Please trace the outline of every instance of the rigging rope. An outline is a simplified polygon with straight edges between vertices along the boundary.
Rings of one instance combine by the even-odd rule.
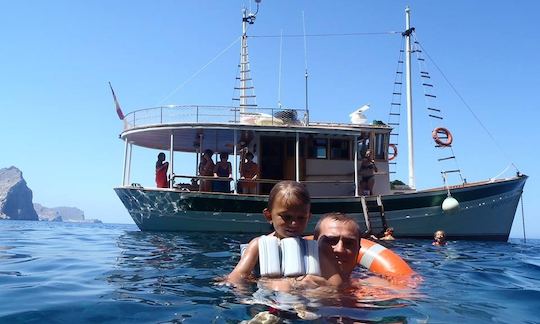
[[[477,116],[469,105],[461,95],[453,84],[449,80],[441,69],[431,57],[425,49],[419,44],[419,46],[436,68],[461,101],[469,111],[484,130],[485,131],[501,153],[510,161],[512,166],[519,172],[519,170],[515,163],[514,163],[510,157],[502,148],[491,133],[487,128],[482,122],[480,118]]]
[[[512,163],[510,164],[501,172],[494,177],[490,178],[490,182],[492,182],[507,171],[513,164]]]
[[[521,207],[522,219],[522,223],[523,233],[524,243],[526,243],[526,238],[525,225],[524,208],[523,195],[523,191],[520,198],[521,202]]]
[[[430,117],[430,123],[433,130],[435,127],[434,119],[439,120],[439,121],[444,119],[442,115],[442,108],[435,104],[437,96],[435,94],[435,88],[429,72],[427,64],[423,56],[423,49],[421,49],[421,45],[417,38],[415,33],[413,31],[412,36],[414,40],[414,48],[413,53],[415,51],[421,75],[421,77],[427,78],[427,80],[422,82],[422,86],[424,94],[424,101],[428,110],[433,110],[428,115]],[[453,160],[462,183],[464,184],[466,180],[464,178],[455,153],[452,146],[439,146],[439,149],[444,150],[445,148],[449,148],[452,154],[450,157],[446,156],[439,152],[439,158],[437,159],[443,168],[443,161]],[[444,178],[445,186],[447,186],[447,174],[444,170]]]
[[[216,60],[226,52],[237,42],[241,39],[241,36],[237,38],[229,45],[223,50],[197,71],[177,87],[161,100],[158,102],[157,106],[161,106],[164,102],[180,90],[188,83],[204,70]]]
[[[252,35],[248,37],[255,38],[273,38],[284,37],[288,38],[301,37],[331,37],[354,36],[362,36],[385,35],[392,35],[397,34],[401,35],[402,32],[398,31],[389,31],[385,32],[366,32],[344,33],[340,33],[318,34],[296,34],[282,35],[284,36],[278,35]]]

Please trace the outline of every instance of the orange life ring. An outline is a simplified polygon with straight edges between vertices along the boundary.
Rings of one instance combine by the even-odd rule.
[[[446,147],[451,146],[453,139],[453,137],[451,133],[448,129],[441,127],[436,127],[432,132],[432,137],[434,140],[438,145]],[[442,134],[446,136],[446,141],[443,141],[439,136],[439,134]]]
[[[373,273],[385,276],[405,276],[412,275],[414,272],[402,258],[387,248],[375,242],[361,238],[361,246],[357,260],[359,264],[370,270]]]
[[[388,158],[388,161],[391,161],[397,157],[398,153],[397,145],[393,144],[389,144],[389,148],[392,147],[393,149],[393,153],[391,157],[389,154]]]

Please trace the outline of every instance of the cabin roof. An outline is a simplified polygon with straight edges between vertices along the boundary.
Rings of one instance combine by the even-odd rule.
[[[340,137],[347,136],[359,136],[363,133],[374,131],[376,133],[390,133],[391,127],[384,125],[356,125],[315,123],[315,125],[301,126],[296,125],[268,126],[233,124],[199,123],[193,123],[179,124],[170,124],[151,125],[135,127],[125,130],[118,136],[122,139],[127,139],[131,144],[142,147],[163,150],[170,150],[171,134],[174,134],[174,151],[195,152],[202,146],[201,150],[210,149],[216,152],[226,152],[231,153],[233,149],[234,135],[236,129],[237,143],[241,142],[245,136],[250,136],[254,133],[263,134],[270,136],[294,137],[297,132],[302,136]]]
[[[299,109],[265,108],[245,108],[221,106],[202,106],[192,105],[188,106],[168,106],[143,109],[132,112],[124,117],[124,130],[119,136],[137,146],[163,150],[170,150],[171,134],[174,135],[174,151],[195,152],[201,150],[210,149],[216,152],[232,152],[235,130],[238,144],[242,141],[242,136],[247,136],[255,132],[275,136],[291,137],[298,133],[302,136],[316,135],[321,136],[359,136],[366,132],[389,133],[392,127],[381,123],[377,125],[315,122],[309,122],[307,111]]]

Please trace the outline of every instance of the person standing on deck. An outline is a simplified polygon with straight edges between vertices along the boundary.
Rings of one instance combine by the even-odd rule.
[[[374,176],[375,172],[378,172],[374,159],[372,157],[372,153],[369,148],[365,153],[365,154],[361,161],[360,168],[360,177],[361,175],[360,187],[363,191],[363,195],[373,195],[373,189],[375,181]]]
[[[228,157],[229,157],[228,153],[223,153],[223,151],[220,155],[220,160],[215,166],[213,172],[214,177],[229,178],[226,180],[222,180],[214,181],[213,186],[214,192],[230,192],[230,184],[229,182],[232,177],[232,166],[230,162],[228,162]]]
[[[257,164],[253,160],[254,156],[252,152],[247,152],[241,161],[240,168],[240,173],[242,181],[241,184],[241,189],[242,193],[247,194],[257,194],[257,183],[252,181],[259,177],[259,168]]]
[[[213,172],[215,165],[212,159],[213,151],[209,149],[204,151],[199,164],[199,176],[203,176],[208,177],[213,176]],[[200,179],[200,186],[199,190],[202,192],[212,192],[212,181],[210,180]]]
[[[167,174],[169,163],[165,161],[166,155],[162,152],[158,153],[158,157],[155,168],[155,176],[156,186],[159,188],[167,188],[169,185],[167,178]]]

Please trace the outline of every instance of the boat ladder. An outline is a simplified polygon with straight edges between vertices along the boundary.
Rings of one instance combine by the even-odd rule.
[[[367,200],[365,196],[361,196],[361,201],[365,224],[366,224],[366,229],[365,234],[367,235],[384,233],[388,226],[386,221],[384,207],[382,200],[381,195],[379,195],[374,199]]]

